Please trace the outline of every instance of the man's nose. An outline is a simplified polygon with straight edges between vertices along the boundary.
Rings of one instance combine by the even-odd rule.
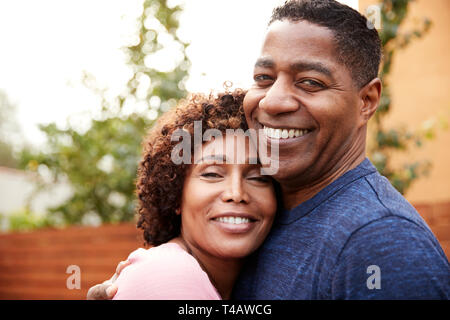
[[[264,98],[260,100],[259,104],[259,108],[263,110],[267,113],[273,115],[284,113],[293,112],[299,109],[299,103],[294,97],[288,79],[278,78],[265,94]]]
[[[226,182],[226,186],[224,191],[222,195],[222,199],[224,202],[247,203],[249,202],[249,196],[246,190],[245,186],[244,179],[239,173],[234,173]]]

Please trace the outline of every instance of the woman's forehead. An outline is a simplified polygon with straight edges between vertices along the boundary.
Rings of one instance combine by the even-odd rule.
[[[257,164],[258,160],[257,151],[252,140],[247,136],[241,133],[236,133],[232,134],[224,134],[224,135],[212,138],[211,141],[207,141],[202,144],[201,153],[202,151],[201,157],[196,158],[211,161],[222,161],[228,164]]]

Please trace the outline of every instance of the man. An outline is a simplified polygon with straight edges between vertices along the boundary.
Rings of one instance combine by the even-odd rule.
[[[381,54],[380,41],[376,30],[368,27],[367,20],[356,11],[333,0],[300,0],[288,2],[274,10],[259,58],[254,68],[254,85],[249,90],[243,103],[249,128],[266,129],[268,144],[275,143],[279,145],[279,171],[274,177],[281,185],[285,210],[279,215],[271,232],[264,244],[250,259],[235,287],[234,294],[235,299],[450,299],[450,266],[437,240],[415,209],[379,174],[365,155],[367,123],[377,109],[381,92],[381,82],[377,77]],[[297,137],[291,134],[296,130],[302,133]]]

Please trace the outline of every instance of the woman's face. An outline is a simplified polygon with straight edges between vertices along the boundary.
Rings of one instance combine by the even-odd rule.
[[[276,201],[274,189],[271,179],[260,174],[260,165],[256,164],[251,155],[256,155],[256,151],[249,143],[244,147],[239,147],[236,138],[243,139],[243,134],[232,135],[230,134],[203,144],[201,160],[197,164],[192,164],[187,173],[183,188],[181,205],[182,235],[185,241],[190,245],[206,253],[217,257],[230,258],[241,258],[248,255],[260,246],[271,228],[276,209]],[[245,161],[236,161],[230,151],[240,151]]]

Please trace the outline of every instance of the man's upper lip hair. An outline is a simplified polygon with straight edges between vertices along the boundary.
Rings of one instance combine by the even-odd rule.
[[[224,212],[226,213],[221,213],[213,216],[211,219],[214,219],[222,217],[237,217],[246,218],[250,220],[258,220],[258,218],[250,214],[246,213],[228,212]]]

